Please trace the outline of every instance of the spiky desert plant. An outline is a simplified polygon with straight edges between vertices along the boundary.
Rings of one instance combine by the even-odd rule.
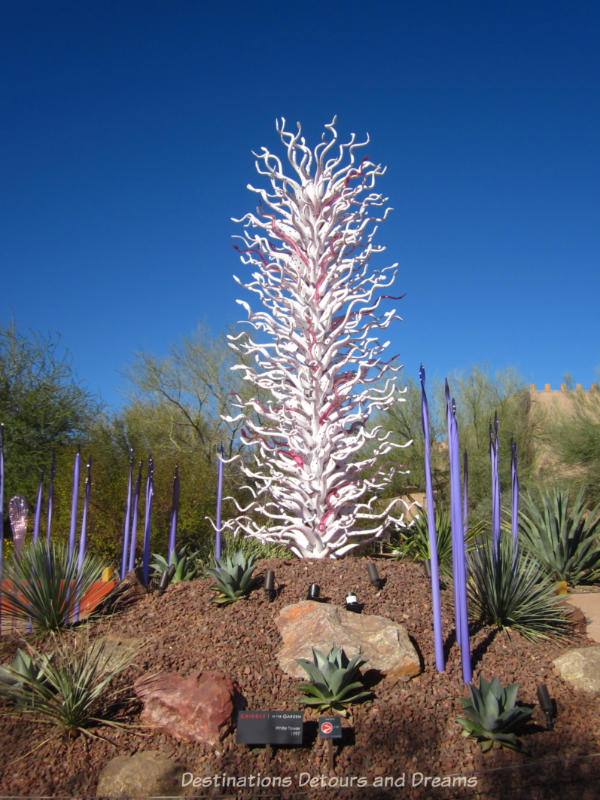
[[[568,491],[554,489],[542,493],[538,502],[529,493],[521,497],[521,507],[519,511],[519,523],[522,547],[536,557],[551,578],[557,581],[565,581],[572,585],[600,580],[600,504],[590,510],[585,507],[582,489],[572,502]]]
[[[199,577],[201,570],[199,564],[199,552],[187,553],[187,546],[183,546],[179,551],[172,553],[170,565],[166,558],[159,554],[153,554],[150,566],[154,576],[160,579],[170,566],[174,566],[175,570],[170,582],[173,583],[184,581],[189,581]]]
[[[315,707],[320,711],[332,710],[347,715],[346,706],[352,703],[356,703],[371,696],[370,692],[365,689],[359,668],[367,662],[358,654],[349,661],[343,650],[339,647],[333,646],[327,656],[312,647],[313,660],[303,659],[295,659],[309,675],[311,682],[299,684],[298,688],[305,693],[298,698],[299,702]]]
[[[8,607],[8,615],[23,619],[31,619],[33,627],[40,631],[58,631],[69,623],[74,601],[81,598],[101,576],[104,565],[92,554],[84,554],[78,567],[78,555],[73,551],[70,556],[66,545],[54,542],[48,549],[45,541],[27,543],[19,557],[14,553],[6,573],[6,583],[3,587],[3,594]]]
[[[518,750],[522,750],[522,744],[516,733],[531,716],[533,708],[528,706],[518,706],[516,700],[519,683],[510,684],[504,689],[496,676],[489,683],[481,675],[479,688],[469,685],[470,697],[461,698],[465,716],[457,717],[457,721],[463,728],[462,734],[466,737],[470,736],[476,738],[484,752],[490,749],[493,745]]]
[[[366,156],[358,164],[356,151],[368,142],[357,142],[353,133],[348,143],[339,143],[334,119],[314,151],[307,146],[299,125],[296,133],[285,130],[285,119],[276,125],[293,174],[286,175],[281,160],[265,148],[257,155],[256,170],[269,181],[270,189],[247,187],[259,195],[259,209],[238,220],[245,228],[239,249],[242,262],[254,269],[252,281],[241,286],[257,294],[265,309],[255,313],[244,300],[237,301],[247,311],[249,326],[260,334],[258,342],[246,331],[229,338],[231,347],[243,356],[237,367],[244,378],[268,399],[236,397],[237,416],[223,419],[243,424],[241,441],[257,448],[254,464],[242,461],[241,469],[248,479],[249,504],[243,508],[234,497],[239,516],[227,523],[232,529],[260,539],[285,544],[299,557],[340,557],[358,545],[380,536],[392,520],[391,509],[402,500],[395,498],[378,513],[372,509],[378,494],[390,484],[396,467],[380,463],[381,456],[398,446],[380,426],[366,427],[373,411],[384,411],[401,398],[397,393],[395,356],[385,360],[384,353],[390,342],[380,343],[374,334],[399,318],[394,309],[379,313],[380,301],[391,296],[380,293],[394,283],[397,265],[371,270],[370,259],[385,249],[373,242],[377,227],[390,210],[378,211],[388,200],[373,190],[376,178],[386,171]]]
[[[486,540],[470,553],[469,560],[470,578],[467,586],[470,608],[475,615],[486,624],[508,632],[517,631],[530,640],[567,634],[568,627],[561,600],[556,596],[552,582],[546,577],[538,561],[523,553],[515,560],[515,541],[506,536],[500,539],[497,551],[493,541]]]
[[[115,724],[100,715],[102,699],[107,700],[106,693],[111,680],[131,663],[134,653],[130,648],[114,648],[107,645],[106,640],[99,639],[91,643],[65,640],[55,637],[51,654],[43,653],[32,647],[28,647],[29,667],[26,671],[12,667],[3,667],[3,675],[16,679],[10,690],[10,697],[17,705],[19,709],[36,715],[39,720],[55,724],[68,734],[73,734],[79,731],[88,734],[87,728],[101,724]]]
[[[29,704],[31,700],[31,693],[27,685],[27,681],[44,681],[44,675],[36,661],[28,652],[19,648],[11,664],[7,665],[0,665],[0,695],[15,703],[18,707]],[[46,657],[51,659],[53,654],[51,653]]]
[[[218,592],[217,597],[212,600],[219,604],[229,604],[249,594],[254,584],[253,574],[255,558],[254,554],[246,555],[240,550],[230,555],[215,560],[215,567],[206,569],[206,573],[213,577],[215,582],[211,588]]]

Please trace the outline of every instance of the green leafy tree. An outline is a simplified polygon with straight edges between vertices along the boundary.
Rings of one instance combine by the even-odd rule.
[[[241,423],[226,423],[220,417],[231,412],[231,401],[234,394],[244,395],[244,388],[237,371],[232,369],[239,359],[228,346],[224,334],[213,337],[204,325],[199,325],[196,331],[170,347],[167,356],[162,357],[154,354],[140,352],[135,355],[133,363],[125,370],[132,407],[142,404],[148,413],[152,408],[160,409],[161,427],[168,423],[163,431],[174,452],[181,453],[192,450],[207,462],[214,463],[215,447],[222,440],[226,456],[230,456],[239,450],[238,434]]]
[[[44,470],[49,473],[52,451],[56,452],[59,463],[66,449],[72,449],[78,441],[84,439],[89,425],[100,410],[100,402],[78,383],[67,353],[61,349],[58,335],[45,335],[35,332],[23,334],[13,322],[0,327],[0,420],[5,425],[5,501],[15,493],[24,494],[30,507],[34,506],[40,475]]]
[[[134,481],[139,460],[143,461],[143,484],[140,502],[137,548],[140,553],[148,454],[152,454],[155,465],[151,552],[166,555],[169,529],[174,468],[178,463],[181,485],[177,548],[187,544],[207,561],[214,539],[214,532],[206,517],[215,517],[217,494],[217,457],[219,442],[224,444],[225,458],[239,452],[238,426],[223,422],[220,415],[228,413],[232,394],[245,391],[235,371],[230,371],[235,360],[223,336],[213,337],[200,325],[195,332],[169,348],[167,356],[138,352],[125,372],[129,401],[120,411],[110,416],[100,416],[90,430],[89,449],[94,455],[94,488],[92,493],[88,540],[94,551],[117,564],[120,558],[126,500],[129,451],[133,450],[135,462]],[[235,492],[242,480],[238,465],[225,464],[223,497]],[[222,514],[225,520],[228,511],[225,501]]]

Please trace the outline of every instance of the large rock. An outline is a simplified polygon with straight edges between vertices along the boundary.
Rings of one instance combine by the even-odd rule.
[[[349,658],[359,653],[368,661],[364,669],[375,669],[393,678],[407,680],[420,673],[420,661],[404,627],[385,617],[357,614],[333,605],[311,601],[305,601],[283,608],[277,620],[277,625],[283,640],[283,644],[278,654],[279,665],[289,676],[306,678],[306,673],[295,660],[299,658],[312,659],[312,646],[327,654],[333,645],[341,646]]]
[[[176,673],[161,673],[151,676],[145,676],[137,680],[134,685],[135,693],[142,699],[144,706],[140,719],[142,723],[156,729],[162,730],[183,741],[215,744],[228,733],[232,726],[236,687],[230,679],[218,672],[207,672],[189,676],[183,676]]]
[[[600,695],[600,645],[573,649],[567,651],[557,658],[553,662],[563,679],[572,684],[575,688]]]
[[[178,796],[182,794],[182,777],[184,769],[157,751],[142,751],[130,756],[118,756],[110,760],[100,772],[96,793],[97,797],[116,798],[123,798],[167,796]]]

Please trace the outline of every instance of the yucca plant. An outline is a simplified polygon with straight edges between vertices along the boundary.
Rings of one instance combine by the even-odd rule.
[[[245,555],[241,550],[229,555],[215,560],[215,567],[206,569],[206,573],[212,576],[216,582],[210,587],[218,592],[217,597],[213,598],[213,602],[220,604],[229,604],[249,594],[255,582],[253,575],[255,558],[255,554]]]
[[[113,677],[130,664],[133,656],[132,650],[108,647],[104,639],[97,640],[91,644],[64,641],[55,637],[52,654],[41,653],[32,647],[28,648],[26,669],[21,665],[4,666],[2,670],[2,680],[6,685],[12,678],[13,682],[6,693],[21,711],[35,714],[39,720],[57,725],[66,733],[73,734],[79,731],[90,735],[86,729],[97,724],[116,724],[98,715],[102,698],[106,699],[106,691]]]
[[[522,496],[519,516],[520,536],[523,548],[534,555],[552,579],[558,581],[565,581],[569,584],[590,583],[600,579],[600,504],[591,510],[585,509],[582,490],[571,503],[569,491],[555,490],[542,493],[538,502],[529,494]]]
[[[44,676],[38,665],[29,653],[19,648],[11,664],[7,665],[0,665],[0,695],[12,701],[18,706],[28,705],[31,700],[31,694],[27,687],[27,680],[44,681]],[[53,654],[47,656],[50,660]]]
[[[173,553],[171,565],[175,567],[175,571],[169,583],[174,583],[184,581],[190,581],[200,576],[200,570],[198,562],[199,556],[198,552],[187,553],[187,546],[183,546],[179,551]],[[160,579],[170,566],[167,559],[163,556],[158,554],[153,554],[152,558],[151,567],[154,576]]]
[[[399,533],[398,543],[387,545],[395,558],[409,558],[419,562],[423,562],[430,558],[430,546],[429,539],[428,518],[426,510],[422,509],[409,527]],[[438,563],[440,571],[448,576],[452,574],[452,535],[450,514],[444,509],[436,509],[435,513],[437,544]],[[470,526],[465,537],[465,550],[473,549],[474,540],[483,532],[483,523],[475,523]]]
[[[315,707],[320,711],[337,711],[344,716],[347,714],[346,705],[358,702],[371,696],[370,692],[365,689],[359,668],[367,662],[358,654],[349,661],[343,650],[339,647],[333,646],[327,656],[312,647],[313,660],[301,659],[295,659],[309,675],[311,682],[299,684],[298,688],[305,693],[298,698],[299,702]]]
[[[485,753],[493,746],[521,750],[522,744],[516,733],[532,715],[533,707],[516,705],[516,698],[519,686],[518,682],[503,688],[496,676],[490,683],[481,676],[479,689],[469,684],[470,697],[461,698],[465,715],[455,719],[463,728],[462,735],[476,738]]]
[[[547,578],[538,562],[530,556],[522,553],[516,558],[515,543],[511,537],[503,536],[500,541],[497,558],[491,541],[487,539],[469,555],[469,577],[467,588],[470,609],[482,622],[508,632],[515,630],[530,640],[567,634],[568,628],[562,603],[555,593],[552,581]]]
[[[101,576],[104,564],[91,554],[85,554],[80,567],[76,553],[69,557],[66,545],[59,543],[52,544],[49,549],[43,540],[27,543],[19,556],[13,555],[6,570],[3,594],[8,607],[7,615],[26,620],[30,619],[34,628],[42,632],[57,631],[68,625],[74,600],[83,596]]]

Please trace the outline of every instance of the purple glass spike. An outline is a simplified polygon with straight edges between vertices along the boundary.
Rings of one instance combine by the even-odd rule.
[[[37,493],[34,519],[33,542],[37,542],[39,535],[42,502],[43,482],[43,472],[42,474]],[[32,625],[30,617],[27,622],[27,627],[26,629],[27,633],[31,633]]]
[[[461,654],[463,677],[464,682],[470,684],[472,673],[468,625],[464,536],[460,491],[460,465],[458,429],[455,411],[455,404],[453,399],[451,412],[450,439],[452,443],[452,453],[450,465],[451,489],[451,519],[453,546],[456,550],[454,561],[457,570],[454,575],[455,597],[455,616],[457,620],[457,639],[461,649]]]
[[[71,517],[68,550],[68,555],[70,559],[73,556],[75,548],[76,525],[78,494],[80,463],[80,449],[79,446],[74,460],[73,481],[73,489],[72,494]]]
[[[176,545],[176,538],[177,520],[179,507],[180,485],[178,469],[178,464],[176,463],[173,483],[172,500],[168,554],[168,564],[170,566],[175,555]]]
[[[495,412],[495,418],[494,422],[495,432],[495,480],[496,488],[495,523],[496,529],[498,532],[498,542],[500,538],[501,524],[501,498],[499,474],[499,452],[498,429],[498,421],[497,412]]]
[[[133,507],[131,523],[130,544],[129,561],[127,571],[129,572],[134,568],[135,560],[135,554],[137,527],[138,516],[139,498],[141,489],[142,473],[142,462],[140,460],[133,499]]]
[[[129,455],[129,468],[125,519],[124,524],[122,550],[122,555],[120,575],[121,580],[125,577],[129,552],[129,540],[130,518],[131,511],[132,489],[133,452],[133,448],[130,448]]]
[[[149,564],[150,554],[151,522],[152,514],[152,503],[154,491],[153,484],[153,478],[154,468],[152,455],[150,455],[148,461],[148,474],[146,488],[146,502],[144,528],[143,566],[143,572],[145,585],[148,585]]]
[[[447,379],[445,383],[446,415],[448,436],[448,450],[451,485],[451,520],[452,540],[453,582],[454,590],[455,622],[456,638],[459,645],[461,641],[461,617],[459,613],[460,604],[459,591],[459,583],[456,578],[458,574],[459,567],[457,562],[459,550],[457,539],[457,524],[456,514],[453,501],[452,484],[452,478],[453,470],[455,441],[453,433],[452,414],[452,407]]]
[[[419,373],[422,391],[421,415],[425,446],[425,478],[430,557],[432,597],[434,641],[436,667],[438,671],[443,671],[445,667],[443,648],[440,592],[439,581],[439,570],[437,548],[437,541],[431,469],[430,450],[429,415],[427,399],[425,389],[425,369],[421,364]]]
[[[47,532],[46,536],[47,542],[47,548],[49,551],[50,544],[53,507],[53,499],[54,483],[56,464],[55,457],[55,453],[53,450],[52,456],[50,480],[49,487],[48,498],[47,521]]]
[[[468,564],[466,543],[468,539],[469,528],[468,525],[468,462],[466,448],[463,453],[463,532],[464,536],[463,537],[465,552],[465,556],[464,560],[465,566],[465,577],[468,571],[467,568]]]
[[[34,520],[33,541],[37,542],[39,535],[42,503],[43,483],[43,473],[38,487],[38,490],[36,500],[36,504]]]
[[[218,469],[217,507],[216,514],[215,550],[215,558],[220,560],[221,554],[221,512],[222,494],[223,472],[223,456],[224,454],[222,442],[219,446]]]
[[[500,501],[499,492],[498,469],[498,450],[497,429],[495,437],[491,421],[489,425],[490,449],[491,475],[492,501],[492,549],[494,560],[497,560],[499,556],[500,536],[500,518],[499,507]]]
[[[4,425],[3,422],[0,426],[0,636],[1,632],[2,585],[3,575],[3,506],[4,484]]]
[[[8,510],[14,545],[14,552],[17,557],[20,556],[26,538],[28,514],[28,507],[25,498],[21,495],[16,495],[10,498],[8,505]]]
[[[87,471],[85,485],[84,505],[83,509],[79,547],[78,558],[78,567],[77,576],[78,584],[81,573],[85,555],[86,549],[87,519],[91,486],[91,456],[87,464]],[[77,595],[75,598],[74,618],[74,622],[77,622],[79,618],[80,602],[81,598]]]
[[[463,518],[464,534],[466,539],[468,532],[468,463],[467,452],[465,448],[463,455]]]
[[[512,535],[514,544],[515,560],[518,558],[518,550],[519,540],[518,536],[519,524],[519,484],[517,468],[517,446],[515,441],[511,438],[511,477],[512,499]]]

